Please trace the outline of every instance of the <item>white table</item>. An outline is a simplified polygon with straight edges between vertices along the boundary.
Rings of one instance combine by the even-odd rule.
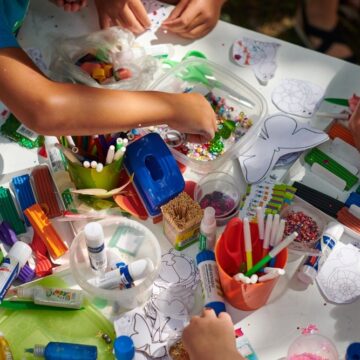
[[[179,59],[189,50],[195,49],[204,52],[208,58],[236,74],[259,90],[268,101],[269,113],[278,112],[270,101],[273,88],[282,78],[295,78],[311,81],[327,89],[327,95],[334,97],[349,97],[354,92],[360,93],[360,67],[272,38],[220,21],[216,28],[208,35],[202,39],[190,42],[168,35],[157,42],[175,43],[175,57]],[[261,360],[275,360],[284,357],[290,344],[296,336],[300,334],[300,329],[311,324],[316,324],[321,333],[334,341],[342,358],[349,343],[360,339],[360,301],[349,305],[337,306],[326,303],[316,286],[310,286],[307,290],[298,282],[294,276],[300,260],[289,261],[286,277],[281,278],[267,305],[255,312],[244,312],[228,307],[235,323],[239,322]],[[67,14],[45,1],[32,1],[29,15],[21,31],[19,39],[24,47],[40,48],[47,60],[49,52],[48,45],[54,35],[75,36],[98,30],[97,16],[87,8],[80,14]],[[229,60],[229,51],[232,43],[241,36],[248,36],[256,39],[275,41],[281,44],[277,59],[278,66],[275,76],[266,87],[259,85],[251,70],[238,67]],[[16,159],[24,151],[16,147],[6,148],[0,143],[1,154],[4,162]],[[161,226],[147,222],[152,231],[156,234],[163,249],[171,247],[161,231]],[[24,169],[33,166],[37,156],[33,154],[27,161],[22,161],[21,165]],[[317,122],[313,120],[313,125],[324,129],[329,123],[323,120]],[[146,34],[141,37],[142,44],[149,44],[150,34]],[[193,247],[187,252],[195,254],[197,248]],[[238,167],[234,167],[234,173],[238,173]],[[227,165],[232,171],[232,163]],[[187,176],[194,176],[187,172]]]

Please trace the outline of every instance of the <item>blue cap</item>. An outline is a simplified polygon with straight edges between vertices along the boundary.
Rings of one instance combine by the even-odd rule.
[[[196,260],[197,264],[199,264],[204,261],[215,261],[215,255],[213,251],[209,250],[204,250],[200,252],[196,255]]]
[[[121,336],[116,338],[114,342],[114,346],[115,358],[118,360],[131,360],[134,358],[135,354],[135,348],[133,340],[128,336]]]
[[[205,304],[205,307],[210,308],[212,308],[215,312],[217,316],[222,312],[226,312],[226,310],[225,303],[219,301],[215,301],[213,302],[212,302]]]
[[[346,356],[346,360],[359,360],[360,358],[360,343],[352,343],[347,349]]]

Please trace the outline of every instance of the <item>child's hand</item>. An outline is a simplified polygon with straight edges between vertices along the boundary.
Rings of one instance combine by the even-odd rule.
[[[87,0],[50,0],[59,7],[63,7],[65,11],[70,12],[76,12],[80,10],[87,5]]]
[[[140,34],[150,27],[151,24],[141,0],[95,0],[96,5],[98,12],[100,24],[101,28],[107,28],[111,26],[120,26],[136,34]]]
[[[204,36],[214,28],[219,18],[222,6],[225,0],[181,0],[168,17],[162,24],[163,29],[177,34],[183,37],[192,39]]]
[[[244,360],[242,356],[241,356],[236,349],[234,329],[231,318],[227,313],[223,312],[217,317],[213,309],[204,310],[202,316],[194,316],[191,320],[189,325],[184,329],[182,337],[183,343],[186,350],[189,354],[191,360],[203,359],[212,360]]]
[[[349,127],[352,133],[357,149],[360,151],[360,100],[357,104],[355,109],[350,118],[349,123]]]

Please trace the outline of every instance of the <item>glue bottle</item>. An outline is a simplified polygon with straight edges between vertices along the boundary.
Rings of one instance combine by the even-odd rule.
[[[360,359],[360,344],[359,342],[357,343],[351,343],[347,349],[346,353],[346,357],[345,360],[355,360]]]
[[[97,278],[97,286],[104,289],[111,289],[119,287],[124,288],[122,287],[128,288],[132,287],[133,282],[144,278],[155,269],[152,261],[149,257],[144,259],[137,260],[127,265],[121,266],[117,269],[107,272],[101,277]]]
[[[62,360],[66,359],[89,360],[97,360],[97,346],[68,343],[54,342],[49,342],[46,346],[40,345],[35,345],[33,349],[26,349],[25,351],[29,353],[33,353],[35,357],[41,357],[46,359],[44,360]]]
[[[210,249],[211,250],[214,248],[216,240],[216,226],[215,209],[212,207],[206,207],[204,211],[203,217],[201,221],[200,227],[199,246],[200,250]]]
[[[330,222],[324,230],[320,240],[319,240],[314,249],[321,251],[321,256],[309,256],[302,267],[297,276],[299,280],[306,284],[311,284],[314,282],[317,275],[322,265],[326,260],[338,241],[341,237],[344,231],[344,226],[336,222]]]
[[[8,342],[4,336],[4,335],[1,331],[0,334],[0,359],[3,360],[12,360],[14,359]]]
[[[135,353],[135,348],[134,343],[131,337],[127,336],[120,336],[115,339],[113,347],[114,347],[114,351],[115,357],[116,360],[130,360],[134,359]]]
[[[10,249],[7,255],[4,259],[0,267],[0,304],[3,299],[7,291],[12,283],[18,275],[21,269],[31,257],[32,251],[31,247],[25,243],[21,241],[17,241]]]
[[[219,275],[215,259],[215,255],[213,251],[209,250],[203,250],[197,254],[196,259],[197,265],[199,270],[201,282],[205,305],[205,307],[209,307],[213,309],[217,315],[222,312],[226,312],[226,310],[220,283],[219,279]]]
[[[87,246],[90,262],[92,269],[101,271],[105,271],[107,266],[107,259],[104,240],[104,234],[103,229],[101,224],[97,222],[89,222],[84,228],[85,241]]]

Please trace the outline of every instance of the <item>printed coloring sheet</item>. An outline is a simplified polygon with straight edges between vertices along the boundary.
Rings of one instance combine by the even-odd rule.
[[[310,82],[296,79],[283,79],[280,83],[274,90],[272,94],[272,100],[275,106],[281,111],[289,114],[306,118],[311,118],[317,110],[324,95],[324,89],[317,85]]]

